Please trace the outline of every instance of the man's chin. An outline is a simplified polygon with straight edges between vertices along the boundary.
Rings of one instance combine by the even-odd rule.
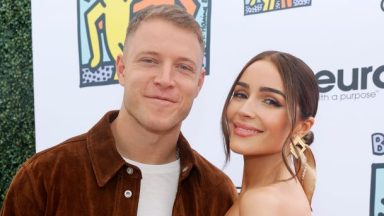
[[[158,117],[156,120],[150,121],[147,122],[146,127],[147,130],[153,133],[161,134],[165,133],[169,133],[173,131],[178,131],[180,130],[181,122],[176,123],[176,124],[168,118],[167,119],[163,119],[159,120]]]

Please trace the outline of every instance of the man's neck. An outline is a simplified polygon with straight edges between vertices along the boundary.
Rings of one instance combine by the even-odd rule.
[[[115,141],[118,152],[124,157],[141,163],[150,164],[164,164],[176,160],[176,148],[177,142],[180,132],[180,127],[174,128],[168,131],[162,133],[158,133],[149,131],[136,122],[138,121],[127,115],[119,115],[117,117],[111,124],[111,128]]]

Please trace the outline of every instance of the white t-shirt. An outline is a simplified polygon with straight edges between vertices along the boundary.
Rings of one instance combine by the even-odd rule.
[[[180,171],[180,159],[178,159],[173,162],[166,164],[158,165],[154,165],[144,164],[134,161],[128,159],[123,157],[126,162],[136,166],[141,170],[142,176],[139,199],[138,207],[137,216],[168,216],[172,215],[173,207],[177,191],[179,177]]]

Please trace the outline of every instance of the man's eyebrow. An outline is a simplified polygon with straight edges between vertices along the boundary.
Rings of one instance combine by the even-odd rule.
[[[141,51],[143,52],[139,52],[138,55],[138,56],[143,55],[156,55],[154,56],[159,55],[157,52],[153,51]]]
[[[286,97],[286,95],[281,91],[277,89],[269,87],[260,87],[259,90],[261,92],[270,92],[278,94],[284,97],[285,99]]]
[[[196,62],[189,58],[185,57],[180,57],[179,60],[182,61],[188,62],[192,64],[197,67],[198,66]]]

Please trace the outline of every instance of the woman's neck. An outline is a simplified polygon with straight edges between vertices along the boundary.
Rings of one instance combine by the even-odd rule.
[[[242,186],[242,191],[254,188],[262,187],[266,186],[285,180],[289,179],[291,176],[289,172],[284,163],[281,153],[277,153],[272,155],[252,156],[244,156],[244,168]]]

